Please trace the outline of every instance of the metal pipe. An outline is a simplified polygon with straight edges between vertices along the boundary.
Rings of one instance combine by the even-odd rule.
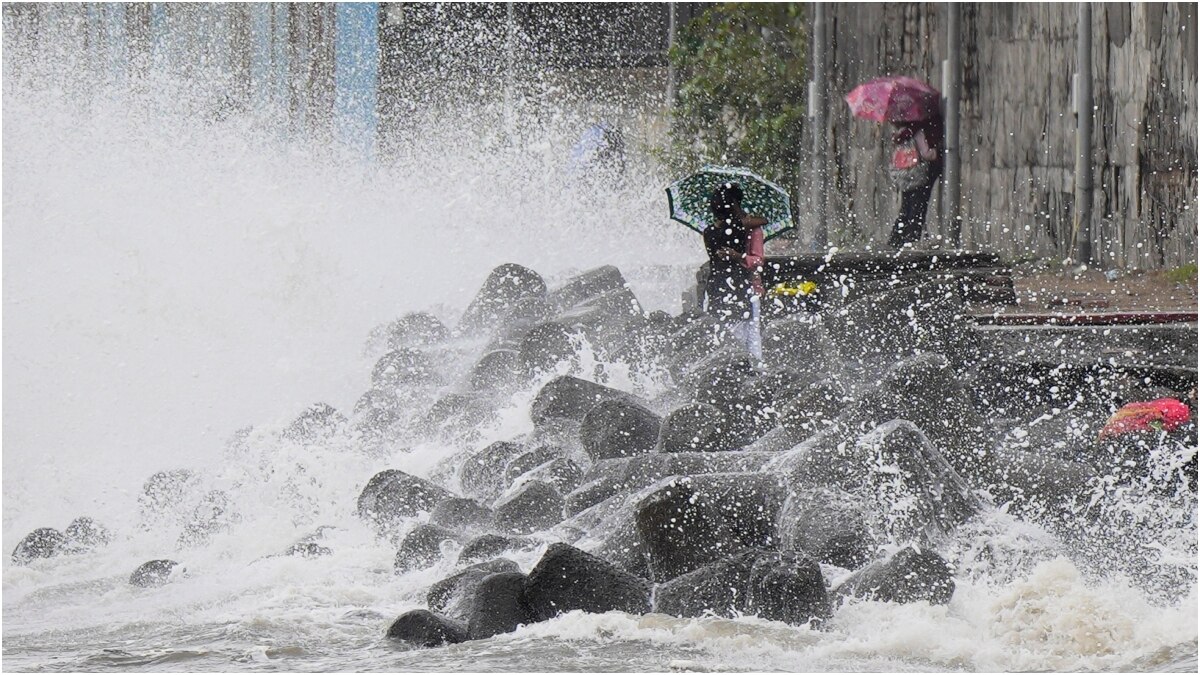
[[[962,76],[960,56],[960,6],[953,2],[946,5],[948,14],[947,31],[947,48],[948,80],[945,93],[946,98],[944,151],[945,155],[944,194],[944,206],[949,238],[954,248],[962,248],[962,221],[960,205],[961,178],[960,173],[961,162],[960,151],[960,114],[959,110]]]
[[[1092,12],[1090,3],[1084,2],[1078,4],[1077,68],[1076,109],[1077,117],[1075,183],[1073,232],[1075,260],[1088,265],[1096,263],[1091,235],[1092,215],[1092,187],[1091,144],[1093,113],[1092,74]]]
[[[828,246],[827,203],[827,173],[826,168],[827,134],[826,98],[827,86],[826,63],[826,4],[821,2],[811,3],[813,10],[812,54],[812,93],[811,100],[812,154],[813,178],[811,186],[812,206],[814,220],[813,247],[821,252]]]

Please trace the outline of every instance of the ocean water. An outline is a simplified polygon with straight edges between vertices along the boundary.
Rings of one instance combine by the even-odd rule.
[[[994,510],[960,530],[944,552],[958,567],[957,590],[949,606],[851,602],[821,631],[761,620],[572,613],[493,638],[435,649],[407,650],[383,638],[393,617],[424,604],[425,588],[452,572],[453,546],[434,568],[396,575],[393,550],[352,513],[366,479],[386,467],[434,477],[462,452],[530,431],[529,404],[541,380],[512,395],[511,404],[469,438],[420,433],[379,447],[346,434],[315,443],[289,442],[278,434],[304,407],[321,400],[347,412],[368,387],[375,356],[366,345],[370,330],[409,311],[428,310],[452,326],[493,266],[513,261],[540,271],[551,284],[603,263],[620,266],[645,308],[675,312],[703,254],[699,239],[666,219],[661,189],[668,178],[635,163],[626,182],[596,190],[570,185],[561,172],[572,137],[589,116],[566,110],[499,141],[480,118],[447,123],[400,159],[374,163],[335,143],[279,131],[268,116],[201,114],[167,82],[140,92],[101,88],[86,95],[58,78],[6,78],[3,105],[3,441],[3,666],[6,671],[999,671],[1196,671],[1197,661],[1195,500],[1165,504],[1134,492],[1123,497],[1132,525],[1115,535],[1139,542],[1149,566],[1098,563],[1040,527]],[[151,473],[177,467],[197,472],[197,493],[223,489],[237,518],[203,544],[180,546],[181,521],[148,518],[137,498]],[[7,555],[32,528],[64,526],[85,514],[111,529],[114,542],[93,553],[14,565]],[[584,343],[578,363],[560,371],[606,377],[612,385],[649,395],[662,391],[663,380],[600,361]],[[137,589],[126,582],[137,565],[154,558],[176,558],[187,570],[164,588]],[[467,337],[435,352],[448,381],[462,375],[481,344]],[[322,526],[330,556],[309,559],[275,555]],[[545,545],[514,558],[527,573]],[[235,431],[249,427],[241,443],[229,443]],[[43,73],[67,75],[51,63]]]

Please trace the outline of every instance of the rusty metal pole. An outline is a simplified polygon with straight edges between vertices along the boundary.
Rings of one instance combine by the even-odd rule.
[[[945,118],[945,171],[944,180],[945,218],[949,229],[948,234],[952,245],[957,249],[962,246],[962,219],[960,205],[961,189],[960,118],[959,107],[962,77],[960,54],[960,6],[952,2],[946,5],[948,14],[947,31],[947,76]]]
[[[1092,238],[1092,189],[1091,144],[1093,113],[1092,74],[1092,12],[1090,3],[1083,2],[1078,4],[1077,71],[1075,82],[1075,110],[1077,117],[1074,216],[1073,230],[1076,262],[1088,265],[1096,263]]]
[[[812,55],[812,79],[810,83],[810,116],[812,131],[812,177],[811,193],[814,222],[813,248],[821,252],[827,248],[829,241],[826,209],[827,205],[827,186],[828,180],[826,168],[827,138],[826,94],[827,90],[826,57],[827,38],[826,33],[826,3],[819,2],[810,4],[813,10]]]

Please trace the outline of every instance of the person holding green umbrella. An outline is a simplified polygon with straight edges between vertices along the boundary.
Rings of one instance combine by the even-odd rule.
[[[748,352],[758,361],[762,362],[762,344],[759,326],[761,299],[764,292],[761,277],[764,238],[763,227],[769,222],[766,218],[745,213],[742,204],[744,195],[739,183],[727,182],[713,190],[709,205],[715,222],[701,233],[710,263],[709,277],[705,287],[705,308],[729,325],[732,333],[745,344]]]
[[[765,241],[793,227],[790,199],[783,188],[743,167],[705,165],[697,172],[674,181],[666,190],[671,218],[702,234],[710,263],[703,301],[705,309],[725,322],[744,343],[748,351],[761,362],[762,348],[759,327],[759,313],[763,289],[760,271],[763,263],[763,247]]]

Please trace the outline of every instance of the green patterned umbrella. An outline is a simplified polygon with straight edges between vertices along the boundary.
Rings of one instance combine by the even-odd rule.
[[[723,183],[738,183],[744,194],[742,205],[746,212],[766,218],[769,222],[763,227],[765,239],[769,239],[794,226],[791,215],[790,199],[783,188],[745,168],[705,165],[699,172],[673,182],[666,190],[668,198],[671,218],[688,226],[701,233],[715,220],[708,203],[713,190]]]

